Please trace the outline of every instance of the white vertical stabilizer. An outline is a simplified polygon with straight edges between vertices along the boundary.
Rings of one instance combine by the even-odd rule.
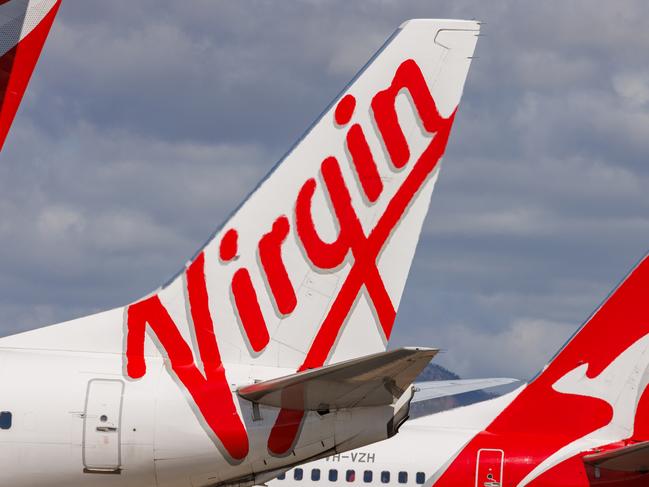
[[[193,354],[196,363],[234,363],[298,369],[310,368],[385,350],[416,247],[476,43],[479,25],[473,21],[414,20],[404,23],[359,74],[254,191],[175,278],[149,296],[126,307],[0,340],[0,346],[127,353],[127,371],[133,378],[144,373],[143,357],[151,355]]]

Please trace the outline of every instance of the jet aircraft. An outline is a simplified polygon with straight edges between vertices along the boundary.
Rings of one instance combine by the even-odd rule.
[[[223,485],[250,486],[272,478],[296,464],[356,448],[394,435],[407,417],[413,394],[411,382],[438,351],[422,347],[385,351],[468,72],[480,27],[476,21],[412,20],[403,24],[257,187],[174,277],[148,294],[115,309],[0,339],[0,485],[22,486],[195,487]],[[0,134],[3,141],[60,4],[54,0],[0,0],[0,26],[4,73]]]

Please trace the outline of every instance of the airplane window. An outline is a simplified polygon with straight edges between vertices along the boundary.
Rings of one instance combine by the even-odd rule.
[[[12,424],[12,413],[7,411],[2,411],[4,412],[0,412],[0,429],[7,430],[11,428]]]
[[[373,472],[370,470],[366,470],[363,475],[363,479],[365,483],[371,483],[373,478]]]
[[[408,482],[408,473],[404,471],[402,471],[398,473],[398,481],[400,484],[404,484]]]
[[[353,470],[347,470],[346,473],[346,481],[349,482],[354,482],[355,480],[355,471]]]
[[[423,472],[417,472],[416,477],[416,483],[419,484],[424,484],[425,482],[425,473]]]
[[[294,471],[294,479],[299,481],[302,480],[303,476],[303,469],[299,468],[296,468]]]
[[[319,469],[315,468],[317,469],[312,469],[311,474],[311,480],[314,481],[319,481],[321,476],[321,472],[320,469]]]
[[[381,474],[381,482],[385,484],[390,482],[390,472],[388,471],[382,471]]]
[[[278,481],[279,480],[284,480],[286,478],[286,474],[284,472],[277,476]]]
[[[330,469],[328,475],[329,481],[333,482],[337,481],[338,477],[338,471],[335,469]]]

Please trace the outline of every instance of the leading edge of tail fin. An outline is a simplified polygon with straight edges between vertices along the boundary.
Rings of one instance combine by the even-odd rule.
[[[5,0],[0,2],[0,152],[2,149],[33,72],[60,6],[61,0]]]

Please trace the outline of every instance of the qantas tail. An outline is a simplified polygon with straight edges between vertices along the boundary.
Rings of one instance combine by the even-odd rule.
[[[616,434],[628,438],[649,439],[649,395],[644,393],[649,382],[649,254],[641,261],[544,369],[527,387],[508,409],[507,417],[527,408],[532,414],[542,408],[560,412],[547,418],[548,424],[534,422],[528,426],[542,428],[546,431],[575,430],[596,431],[595,425],[610,428],[615,427]]]
[[[3,146],[21,101],[59,8],[61,0],[5,0],[0,2],[0,151]]]
[[[552,475],[563,475],[561,466],[569,466],[571,462],[581,462],[580,455],[598,450],[608,445],[624,445],[649,439],[649,295],[649,254],[638,264],[618,287],[535,379],[526,386],[486,429],[499,437],[512,437],[511,451],[524,448],[525,443],[514,439],[529,434],[545,440],[535,446],[546,453],[547,457],[524,477],[518,485],[522,487],[542,477],[548,481]],[[590,462],[610,461],[606,458],[588,458]]]
[[[598,404],[593,408],[610,421],[595,436],[611,434],[620,439],[649,440],[649,395],[646,388],[649,383],[649,256],[646,256],[609,297],[557,356],[539,378],[541,384],[547,375],[550,380],[555,380],[552,385],[553,390],[559,393],[597,399]]]

